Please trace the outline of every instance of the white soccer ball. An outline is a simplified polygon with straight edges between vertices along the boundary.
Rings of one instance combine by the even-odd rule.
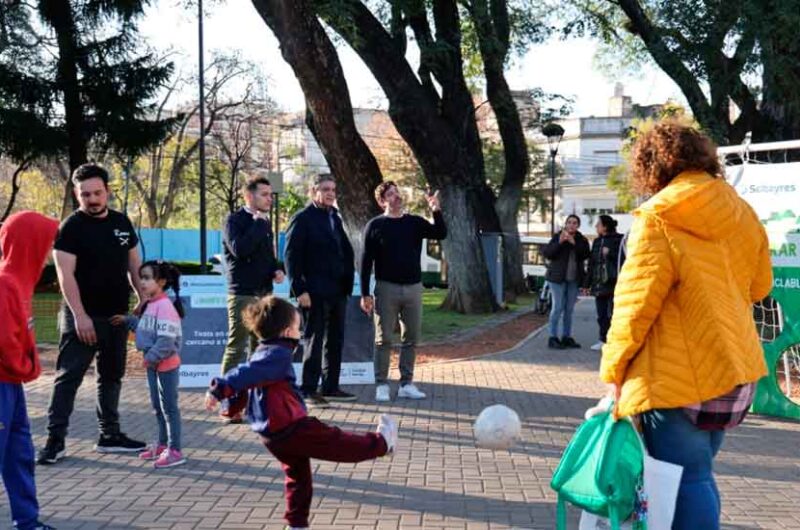
[[[481,448],[500,450],[508,449],[519,439],[521,432],[521,422],[516,412],[507,406],[497,404],[485,408],[479,415],[474,424],[474,433],[477,446]]]

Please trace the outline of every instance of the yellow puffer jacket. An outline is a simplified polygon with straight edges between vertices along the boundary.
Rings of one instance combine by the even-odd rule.
[[[600,376],[603,381],[622,386],[616,415],[626,416],[657,408],[675,408],[716,398],[729,392],[738,385],[756,381],[766,374],[766,365],[752,314],[752,304],[766,297],[773,286],[768,242],[765,231],[751,207],[725,181],[701,172],[684,172],[637,210],[627,245],[627,259],[616,286],[613,319],[601,360]]]

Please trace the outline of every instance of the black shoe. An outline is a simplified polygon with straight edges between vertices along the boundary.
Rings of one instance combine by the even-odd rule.
[[[109,435],[101,434],[100,438],[95,446],[95,451],[99,453],[137,453],[146,449],[146,443],[139,441],[130,439],[123,432]]]
[[[66,456],[65,444],[63,439],[58,438],[48,437],[45,446],[39,452],[37,458],[37,464],[42,465],[53,465]]]
[[[56,530],[55,527],[39,522],[37,522],[33,528],[35,530]]]
[[[323,393],[323,397],[329,401],[340,402],[352,402],[357,400],[357,396],[343,391],[340,389],[331,392],[327,392]]]
[[[315,408],[326,408],[330,406],[329,401],[321,394],[317,392],[312,393],[303,393],[304,400],[308,408],[312,409]]]
[[[553,349],[564,349],[565,347],[562,343],[558,338],[559,337],[550,337],[548,340],[548,348]]]
[[[575,341],[572,337],[567,336],[561,339],[561,343],[564,348],[568,348],[579,349],[581,348],[581,345]]]

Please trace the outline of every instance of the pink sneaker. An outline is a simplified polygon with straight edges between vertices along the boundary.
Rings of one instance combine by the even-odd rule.
[[[154,463],[154,468],[165,468],[172,467],[184,464],[186,460],[180,451],[170,448],[165,449]]]
[[[164,451],[167,447],[164,445],[154,445],[156,444],[150,446],[145,450],[138,455],[140,459],[149,461],[152,460],[156,460]]]

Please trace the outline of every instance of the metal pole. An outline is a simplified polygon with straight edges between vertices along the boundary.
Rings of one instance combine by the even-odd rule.
[[[550,166],[551,180],[551,234],[555,234],[555,152],[551,149],[551,162]]]
[[[123,209],[123,213],[127,216],[129,196],[129,185],[130,175],[131,157],[128,157],[125,164],[124,169],[124,188]]]
[[[198,38],[199,86],[199,119],[200,123],[199,154],[199,163],[200,211],[200,266],[201,274],[207,273],[207,253],[206,234],[207,230],[206,207],[206,182],[205,159],[205,144],[204,140],[205,134],[204,87],[204,57],[203,34],[203,4],[202,0],[198,0]]]

